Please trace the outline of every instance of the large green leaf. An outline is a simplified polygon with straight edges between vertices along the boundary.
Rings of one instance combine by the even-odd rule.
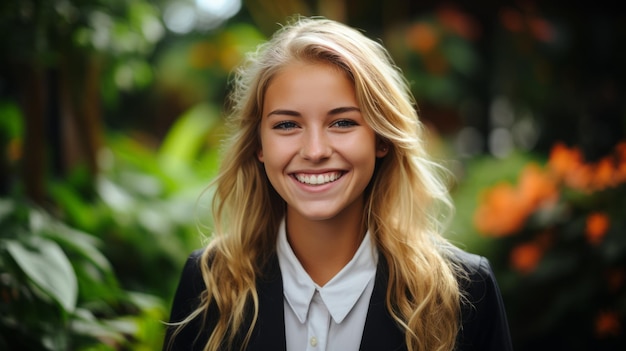
[[[101,240],[93,236],[70,227],[61,222],[56,221],[47,214],[41,211],[34,210],[30,212],[29,221],[31,232],[39,233],[45,238],[50,239],[59,244],[66,249],[84,258],[93,264],[99,269],[108,272],[113,270],[109,261],[99,249],[102,244]]]
[[[59,303],[66,311],[71,312],[75,309],[76,305],[78,290],[77,279],[70,262],[61,248],[55,242],[41,238],[33,238],[32,245],[27,246],[20,242],[15,240],[6,240],[6,246],[7,250],[22,270],[35,285],[48,295]]]
[[[214,106],[207,103],[202,103],[195,106],[183,114],[172,127],[162,144],[159,153],[165,169],[176,168],[180,163],[189,164],[195,161],[199,151],[206,140],[207,134],[216,124],[219,120],[219,110]]]

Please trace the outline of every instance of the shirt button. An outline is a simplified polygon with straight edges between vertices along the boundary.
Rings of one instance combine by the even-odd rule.
[[[310,344],[312,347],[316,347],[318,343],[317,338],[315,337],[311,337],[310,340]]]

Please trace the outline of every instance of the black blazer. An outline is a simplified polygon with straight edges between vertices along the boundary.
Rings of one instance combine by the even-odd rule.
[[[512,347],[504,305],[492,270],[486,258],[458,250],[454,256],[466,270],[470,279],[460,281],[461,286],[471,303],[462,305],[462,324],[457,340],[456,350],[461,351],[477,350],[484,351],[510,351]],[[273,257],[266,270],[267,275],[256,282],[259,299],[259,314],[252,336],[247,348],[250,351],[286,351],[282,278],[277,257]],[[385,298],[387,283],[387,265],[381,254],[376,275],[376,279],[368,310],[360,347],[360,351],[406,350],[404,335],[386,309]],[[180,321],[196,308],[200,293],[205,289],[198,262],[202,251],[198,250],[190,255],[185,265],[173,302],[170,321]],[[172,347],[168,349],[173,327],[167,328],[163,349],[173,351],[189,351],[202,350],[216,321],[217,310],[209,310],[204,327],[199,317],[188,325],[173,339]],[[223,345],[223,350],[238,350],[243,337],[243,332],[236,337],[236,345]],[[251,313],[248,313],[246,325],[242,329],[247,331]]]

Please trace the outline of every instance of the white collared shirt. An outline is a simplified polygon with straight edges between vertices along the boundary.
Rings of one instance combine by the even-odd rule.
[[[283,281],[286,341],[288,351],[347,351],[359,349],[374,283],[378,258],[378,253],[372,244],[368,231],[354,256],[348,264],[327,283],[322,287],[316,284],[304,269],[287,241],[284,218],[278,233],[277,252]]]

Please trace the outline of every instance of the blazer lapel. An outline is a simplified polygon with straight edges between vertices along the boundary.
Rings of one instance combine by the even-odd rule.
[[[249,344],[247,350],[254,351],[265,351],[269,350],[276,351],[286,351],[286,344],[284,314],[283,289],[282,278],[277,257],[273,257],[268,263],[266,269],[267,275],[259,279],[257,283],[257,289],[259,301],[259,312],[257,321]]]
[[[388,269],[386,261],[381,255],[379,259],[375,281],[367,315],[360,347],[360,351],[406,350],[404,334],[388,312],[386,306],[386,293],[388,278]]]

